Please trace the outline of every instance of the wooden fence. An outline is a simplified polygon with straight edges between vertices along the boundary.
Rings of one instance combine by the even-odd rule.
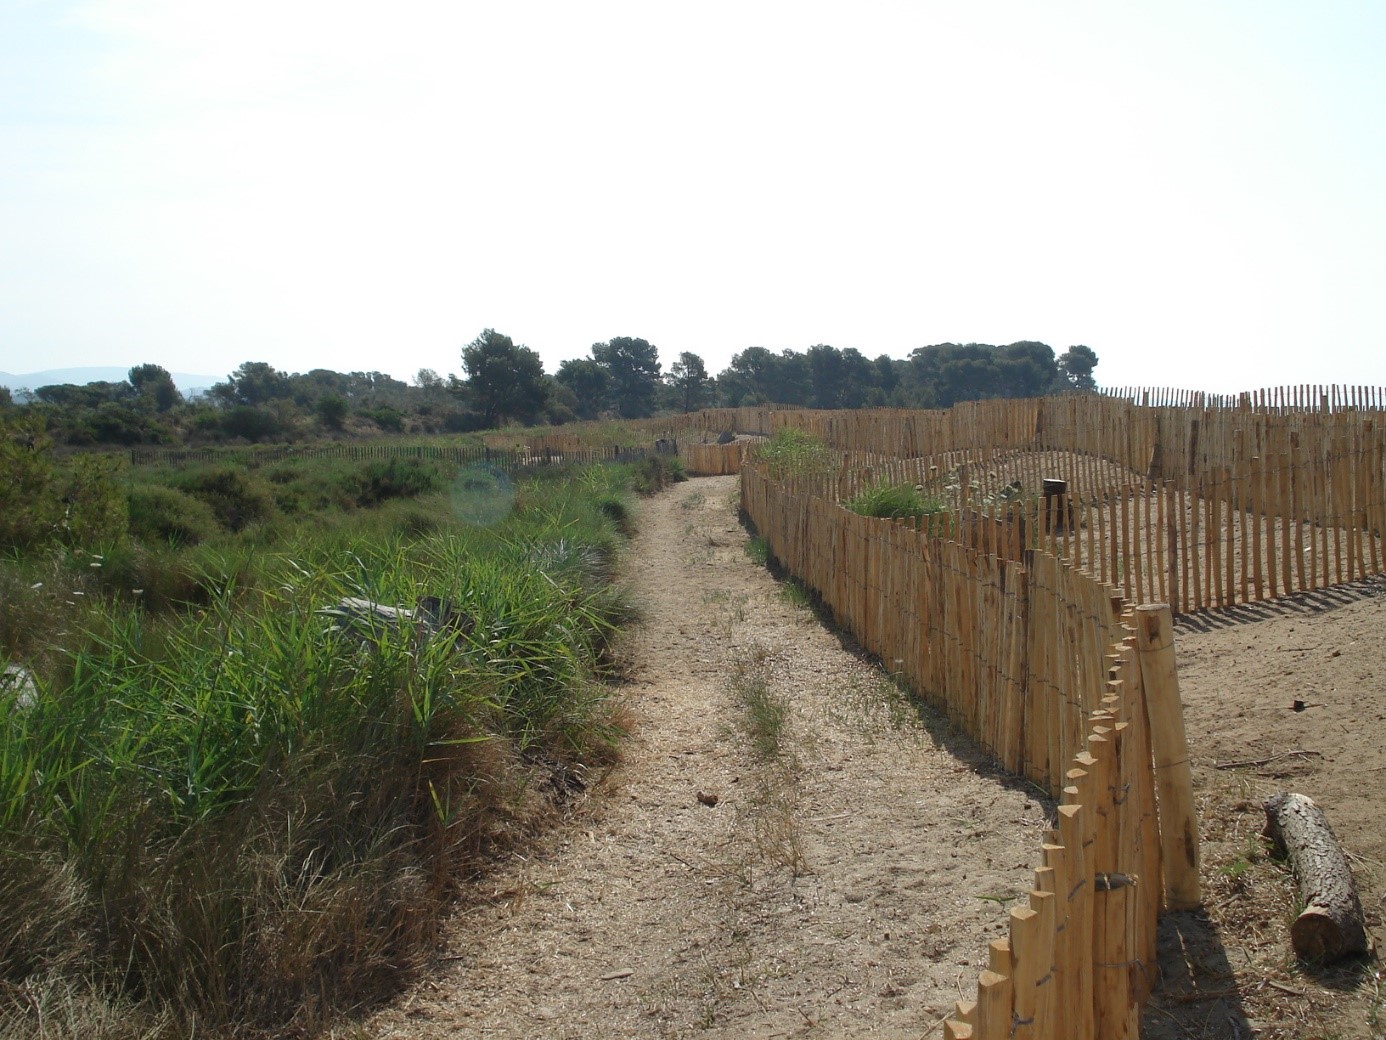
[[[1029,548],[1013,559],[904,523],[860,516],[841,507],[831,493],[837,479],[772,480],[763,465],[742,468],[742,505],[778,561],[821,595],[839,623],[1013,772],[1039,783],[1062,803],[1026,906],[1011,910],[1010,939],[992,944],[990,966],[978,978],[978,999],[961,1003],[944,1028],[945,1037],[1134,1038],[1140,1009],[1154,977],[1156,920],[1162,901],[1181,906],[1197,902],[1197,854],[1179,842],[1197,833],[1185,784],[1161,784],[1187,763],[1172,666],[1143,668],[1126,602],[1118,592],[1045,549]],[[1155,676],[1162,711],[1147,709],[1145,675]],[[1173,646],[1166,635],[1149,640],[1152,658]]]
[[[1381,413],[1386,394],[1377,388],[1303,388],[1224,397],[1147,391],[1129,395],[1154,406],[1110,394],[962,403],[946,411],[881,410],[841,412],[768,409],[713,410],[682,418],[685,440],[722,428],[769,432],[790,428],[806,430],[844,453],[837,497],[848,497],[873,482],[911,483],[949,498],[956,516],[979,526],[984,516],[1005,530],[990,537],[1016,539],[1015,519],[1037,514],[1039,489],[1046,477],[1066,482],[1062,523],[1029,523],[1021,547],[1042,546],[1119,587],[1128,600],[1168,602],[1180,613],[1270,599],[1386,572],[1386,414]]]
[[[1122,387],[1102,389],[1101,394],[1143,405],[1156,407],[1252,409],[1260,411],[1300,412],[1318,409],[1325,411],[1349,408],[1383,410],[1386,406],[1386,388],[1371,386],[1353,386],[1302,384],[1223,395],[1175,388]]]
[[[973,450],[906,460],[863,454],[845,455],[830,497],[846,501],[874,483],[913,484],[947,502],[955,519],[973,527],[987,522],[997,530],[952,534],[969,542],[988,537],[991,550],[1016,558],[1020,548],[1041,546],[1119,587],[1128,600],[1168,602],[1180,613],[1270,599],[1382,573],[1386,563],[1381,524],[1375,519],[1382,506],[1381,464],[1342,466],[1337,481],[1332,466],[1305,465],[1289,455],[1259,461],[1241,477],[1191,490],[1170,479],[1149,480],[1094,455],[1055,450]],[[1045,480],[1060,480],[1067,490],[1060,500],[1047,503],[1039,494]]]
[[[708,476],[727,475],[739,473],[751,442],[743,441],[734,441],[726,444],[689,442],[685,440],[680,445],[679,453],[690,476]]]

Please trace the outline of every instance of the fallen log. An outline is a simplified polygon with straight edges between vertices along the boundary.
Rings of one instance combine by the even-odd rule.
[[[1279,793],[1263,803],[1267,819],[1265,834],[1272,840],[1279,855],[1287,857],[1296,876],[1303,909],[1291,927],[1291,944],[1299,958],[1326,963],[1368,951],[1363,912],[1347,859],[1324,813],[1309,797],[1296,793]]]

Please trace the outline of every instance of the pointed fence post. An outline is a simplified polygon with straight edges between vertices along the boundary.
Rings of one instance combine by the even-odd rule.
[[[1185,729],[1176,669],[1170,606],[1162,603],[1137,606],[1135,616],[1142,677],[1145,692],[1159,801],[1159,818],[1166,910],[1191,910],[1202,904],[1199,871],[1199,829],[1195,811]]]

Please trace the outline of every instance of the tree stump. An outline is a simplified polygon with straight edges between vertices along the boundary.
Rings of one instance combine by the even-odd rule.
[[[1367,951],[1367,939],[1362,908],[1346,857],[1324,813],[1308,796],[1295,793],[1279,793],[1264,803],[1267,820],[1265,833],[1273,842],[1279,854],[1288,858],[1297,879],[1303,909],[1291,927],[1291,943],[1299,958],[1326,963]]]

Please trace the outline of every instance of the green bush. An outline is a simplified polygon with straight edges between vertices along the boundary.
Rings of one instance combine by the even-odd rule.
[[[362,408],[359,414],[375,423],[383,432],[392,433],[399,433],[403,431],[404,427],[405,414],[397,409],[387,406],[383,406],[375,408]]]
[[[50,454],[51,442],[44,432],[42,423],[22,423],[16,420],[0,419],[0,501],[0,548],[23,549],[48,542],[54,537],[61,515],[59,502],[51,490],[55,479],[55,470]]]
[[[72,566],[83,565],[89,583],[114,601],[140,606],[147,611],[157,613],[210,602],[224,583],[220,578],[220,566],[214,566],[215,576],[210,574],[201,550],[181,550],[170,545],[136,545],[127,544],[109,548],[99,557],[94,557],[88,564],[76,559]],[[219,529],[211,522],[211,531],[219,534]],[[213,555],[219,565],[222,557]]]
[[[176,488],[153,484],[139,484],[130,488],[128,494],[129,528],[133,537],[145,544],[195,545],[219,533],[217,518],[211,507],[204,501]]]
[[[124,538],[127,521],[126,502],[116,477],[121,464],[113,457],[78,454],[60,464],[51,454],[51,440],[44,434],[42,423],[5,422],[0,422],[0,548],[27,549],[56,543],[90,549]]]
[[[265,466],[259,473],[270,483],[276,507],[285,514],[295,517],[353,509],[356,505],[354,477],[360,464],[344,460],[324,459],[291,459]]]
[[[275,510],[273,493],[266,483],[243,468],[232,465],[217,465],[187,471],[178,475],[173,482],[176,486],[209,506],[219,523],[231,532],[238,532],[252,524],[269,518]]]
[[[680,460],[675,457],[659,455],[652,455],[631,466],[630,486],[637,494],[651,495],[673,484],[687,479]]]
[[[436,462],[415,457],[392,457],[384,460],[371,460],[345,478],[357,504],[363,506],[372,506],[394,498],[410,498],[443,490],[446,482],[440,467]]]
[[[241,438],[253,442],[257,442],[273,438],[284,432],[284,427],[278,416],[269,410],[247,405],[240,405],[228,409],[220,418],[220,427],[228,436]]]
[[[128,509],[126,497],[116,475],[120,468],[119,461],[109,456],[78,455],[71,458],[62,472],[58,490],[63,507],[63,540],[67,545],[90,550],[115,543],[127,537]]]

